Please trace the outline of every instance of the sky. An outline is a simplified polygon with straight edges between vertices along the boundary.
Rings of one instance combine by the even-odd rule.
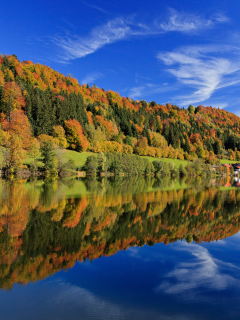
[[[130,0],[92,0],[86,1],[76,0],[26,1],[9,0],[1,3],[0,16],[0,54],[17,54],[19,61],[28,60],[46,65],[66,75],[70,74],[82,84],[87,83],[109,90],[117,91],[120,95],[138,100],[154,101],[165,104],[169,102],[180,107],[188,107],[190,103],[195,106],[202,105],[225,109],[240,116],[240,21],[239,17],[240,7],[239,0]]]

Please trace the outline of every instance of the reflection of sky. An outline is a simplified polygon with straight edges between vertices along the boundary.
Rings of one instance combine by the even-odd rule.
[[[4,291],[0,292],[1,319],[58,319],[162,319],[166,320],[213,319],[239,319],[240,315],[239,301],[240,295],[240,270],[239,246],[240,234],[222,241],[202,244],[179,242],[168,245],[157,244],[152,247],[146,246],[140,248],[134,247],[107,258],[103,257],[92,262],[78,263],[66,272],[60,272],[44,280],[23,287],[15,286],[10,292]]]

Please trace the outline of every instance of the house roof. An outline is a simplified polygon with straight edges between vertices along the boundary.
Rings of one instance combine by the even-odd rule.
[[[228,164],[224,164],[226,167],[231,168],[232,166]]]

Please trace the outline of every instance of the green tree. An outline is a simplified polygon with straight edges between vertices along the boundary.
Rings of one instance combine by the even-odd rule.
[[[126,136],[124,140],[124,143],[127,145],[131,145],[129,146],[133,147],[132,140],[130,136]]]
[[[104,153],[103,152],[99,152],[98,155],[97,160],[98,158],[98,168],[99,172],[103,172],[107,171],[107,159]]]
[[[193,105],[189,105],[188,110],[190,114],[193,114],[195,111],[195,107]]]
[[[57,172],[57,166],[58,164],[54,146],[52,141],[51,140],[47,140],[43,142],[40,149],[41,153],[42,161],[44,164],[44,168],[47,173],[51,173],[56,174]]]
[[[217,155],[219,155],[221,151],[221,147],[219,142],[217,139],[214,144],[214,153]]]
[[[95,176],[97,174],[98,164],[98,160],[96,156],[89,156],[86,161],[85,165],[84,166],[84,170],[88,173],[86,174],[93,175]]]
[[[179,167],[179,172],[181,176],[183,176],[187,175],[187,172],[184,166],[183,165],[182,163]]]

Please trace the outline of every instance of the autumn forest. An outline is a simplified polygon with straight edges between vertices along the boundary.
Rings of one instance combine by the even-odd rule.
[[[41,146],[45,146],[42,155],[50,145],[57,148],[74,150],[78,152],[87,151],[95,153],[103,152],[108,153],[133,154],[158,158],[164,158],[192,160],[200,158],[206,163],[212,164],[221,159],[226,159],[240,161],[240,118],[235,115],[224,110],[208,107],[191,105],[186,109],[169,104],[163,105],[153,101],[149,102],[130,99],[110,90],[101,89],[94,85],[90,88],[88,84],[80,84],[71,75],[65,76],[46,66],[28,61],[19,61],[16,55],[0,55],[0,115],[1,119],[0,142],[3,154],[2,167],[12,170],[23,166],[25,158],[30,157],[37,159],[40,155]]]

